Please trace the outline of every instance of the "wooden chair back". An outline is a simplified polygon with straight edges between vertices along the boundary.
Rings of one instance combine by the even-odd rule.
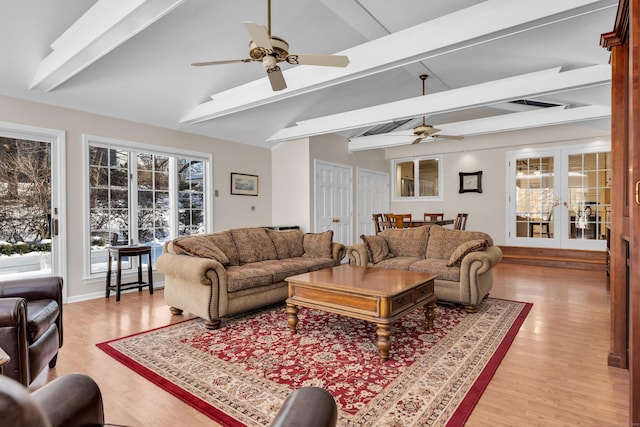
[[[432,221],[430,222],[440,221],[444,220],[444,213],[424,213],[424,221]]]
[[[390,225],[389,221],[384,214],[378,213],[380,214],[372,214],[372,217],[374,225],[374,230],[376,235],[377,235],[383,230],[390,227]]]
[[[412,214],[387,214],[391,227],[396,228],[405,228],[405,226],[410,227],[412,226]],[[406,218],[409,221],[405,221]]]
[[[465,230],[468,216],[468,213],[458,213],[454,224],[454,229],[459,230]]]

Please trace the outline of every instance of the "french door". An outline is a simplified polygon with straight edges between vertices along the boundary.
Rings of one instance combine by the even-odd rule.
[[[509,186],[508,209],[508,245],[597,250],[604,250],[606,246],[606,230],[611,221],[611,161],[610,146],[606,144],[593,144],[546,150],[531,150],[509,153],[508,178]]]
[[[63,238],[65,234],[65,221],[61,208],[64,204],[64,151],[65,135],[63,131],[26,126],[0,122],[0,243],[0,280],[4,279],[54,275],[65,276]]]

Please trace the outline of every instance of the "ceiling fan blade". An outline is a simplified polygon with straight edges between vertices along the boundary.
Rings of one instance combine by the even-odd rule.
[[[301,54],[291,54],[287,56],[286,61],[291,64],[324,66],[345,67],[349,64],[348,56],[336,55]]]
[[[417,138],[411,143],[412,145],[415,144],[420,143],[423,139],[424,137],[422,136]]]
[[[282,72],[279,66],[272,67],[274,68],[267,69],[267,74],[271,84],[273,90],[278,91],[286,88],[287,86]]]
[[[203,66],[216,65],[233,63],[244,62],[250,62],[253,60],[249,58],[245,58],[243,59],[226,60],[218,61],[209,61],[192,63],[191,65],[194,66]]]
[[[433,134],[432,137],[437,138],[443,139],[460,140],[464,139],[464,137],[463,136],[453,135],[434,134]]]
[[[264,48],[272,51],[273,49],[270,38],[266,28],[262,25],[252,22],[247,21],[242,23],[244,24],[251,37],[251,39],[256,46]]]

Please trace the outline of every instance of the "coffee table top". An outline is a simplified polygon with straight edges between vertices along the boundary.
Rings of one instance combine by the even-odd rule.
[[[331,268],[305,273],[287,278],[286,281],[298,284],[312,284],[315,288],[319,285],[329,289],[335,289],[348,290],[354,293],[360,293],[371,295],[387,296],[402,292],[421,283],[427,282],[436,278],[436,274],[399,270],[392,270],[373,267],[358,266],[349,264],[342,265]]]

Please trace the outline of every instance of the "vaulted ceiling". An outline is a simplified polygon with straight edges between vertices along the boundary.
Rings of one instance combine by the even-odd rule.
[[[0,59],[0,94],[268,148],[284,140],[335,132],[351,139],[350,149],[365,149],[411,143],[411,129],[424,119],[449,134],[472,135],[570,123],[601,130],[608,128],[610,104],[609,52],[599,46],[600,34],[612,30],[618,1],[558,0],[449,0],[445,2],[365,0],[272,0],[271,34],[287,40],[290,53],[347,55],[351,62],[344,68],[281,64],[288,88],[274,93],[260,62],[193,67],[192,62],[248,58],[250,37],[242,22],[251,21],[267,25],[267,0],[0,0]],[[423,96],[420,75],[427,74]],[[392,130],[394,138],[375,135]]]

